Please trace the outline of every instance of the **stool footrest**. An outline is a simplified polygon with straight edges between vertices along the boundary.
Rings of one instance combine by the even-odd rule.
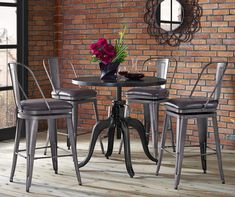
[[[211,150],[215,152],[213,152],[202,154],[195,154],[197,153],[189,155],[184,155],[184,157],[190,157],[201,156],[212,155],[216,154],[216,150],[208,146],[205,147]],[[165,146],[164,148],[160,148],[163,150],[169,153],[171,156],[176,157],[176,154],[178,153],[172,152],[166,149],[173,147],[171,146]],[[183,146],[186,147],[199,147],[199,145],[186,145],[188,146]]]

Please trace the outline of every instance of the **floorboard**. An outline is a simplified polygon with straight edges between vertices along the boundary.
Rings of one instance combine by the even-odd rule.
[[[25,192],[25,159],[19,157],[13,184],[9,182],[9,177],[12,158],[13,144],[13,140],[4,141],[0,142],[0,197],[21,196],[29,197],[27,196],[68,197],[85,197],[90,196],[101,197],[105,196],[112,197],[133,196],[137,197],[174,196],[190,196],[195,197],[204,196],[208,197],[235,196],[235,151],[222,151],[224,169],[226,184],[221,184],[218,173],[216,155],[208,156],[208,171],[206,175],[202,173],[199,157],[184,158],[180,185],[178,190],[174,190],[174,168],[175,159],[166,153],[163,158],[162,165],[159,176],[155,176],[156,166],[154,163],[147,159],[142,150],[139,139],[131,139],[131,147],[133,166],[135,173],[134,178],[130,178],[127,173],[125,168],[123,154],[117,154],[119,143],[118,139],[115,142],[114,152],[110,159],[106,159],[101,153],[99,144],[96,145],[95,153],[89,163],[81,169],[81,173],[83,185],[79,186],[76,179],[74,168],[71,157],[67,157],[59,158],[59,174],[54,174],[51,163],[51,159],[45,159],[35,160],[32,185],[29,193]],[[86,154],[89,144],[89,135],[83,135],[78,137],[78,148],[79,160],[81,161]],[[44,145],[45,139],[45,134],[40,132],[37,142],[37,146]],[[59,137],[59,146],[65,148],[66,146],[64,137]],[[38,150],[35,154],[41,155],[44,150]],[[61,149],[59,153],[65,153]],[[21,144],[24,145],[24,138]]]

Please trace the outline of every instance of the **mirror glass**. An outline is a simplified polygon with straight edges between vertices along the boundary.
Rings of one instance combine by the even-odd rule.
[[[183,20],[183,9],[181,4],[176,0],[163,0],[159,5],[157,9],[156,18],[157,16],[157,23],[161,29],[162,29],[166,31],[172,31],[176,29],[182,24]]]

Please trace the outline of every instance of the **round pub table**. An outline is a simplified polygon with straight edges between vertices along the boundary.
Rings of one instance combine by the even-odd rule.
[[[79,168],[85,166],[89,161],[92,156],[96,142],[99,136],[103,130],[108,128],[108,144],[107,151],[105,155],[107,159],[111,156],[113,149],[114,138],[115,134],[115,130],[117,130],[117,136],[119,139],[121,134],[123,139],[124,145],[124,152],[126,168],[128,173],[130,177],[134,177],[134,171],[132,167],[130,147],[130,140],[128,126],[130,126],[135,129],[140,137],[144,152],[149,159],[157,163],[157,159],[153,157],[149,151],[148,146],[148,141],[146,137],[146,132],[144,127],[142,123],[137,119],[129,117],[124,117],[124,108],[125,102],[122,98],[122,87],[131,87],[156,86],[165,84],[166,80],[161,78],[146,76],[141,79],[137,80],[130,80],[123,77],[119,78],[115,80],[102,80],[97,76],[82,76],[72,80],[72,83],[77,85],[84,86],[95,86],[116,87],[116,97],[113,101],[112,110],[109,117],[105,120],[101,120],[96,123],[93,128],[88,153],[85,159],[79,164]]]

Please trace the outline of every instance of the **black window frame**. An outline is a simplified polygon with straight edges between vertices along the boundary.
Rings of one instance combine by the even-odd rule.
[[[28,64],[28,1],[26,0],[17,0],[17,2],[16,3],[12,3],[0,2],[0,7],[4,6],[9,7],[16,7],[17,9],[17,42],[14,46],[14,44],[6,45],[0,45],[0,49],[6,49],[6,48],[10,49],[15,48],[17,51],[17,62],[23,63],[24,64]],[[10,139],[14,138],[15,132],[15,126],[13,127],[4,128],[0,129],[0,140],[3,140]],[[23,88],[27,95],[28,86],[27,73],[25,70],[20,70],[19,68],[19,80],[22,85]],[[7,86],[3,87],[0,87],[0,91],[8,91],[12,90],[12,86]]]

